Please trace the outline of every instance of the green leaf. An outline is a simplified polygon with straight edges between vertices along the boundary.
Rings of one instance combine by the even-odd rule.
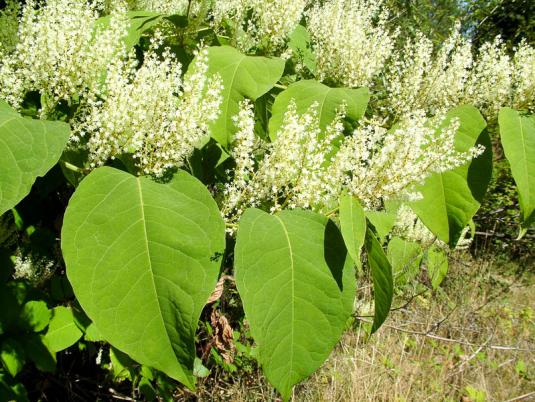
[[[356,286],[355,278],[342,237],[336,225],[325,217],[309,211],[296,210],[284,211],[276,215],[270,215],[257,209],[248,209],[240,220],[235,251],[235,278],[252,335],[257,345],[258,359],[268,379],[286,400],[290,397],[293,386],[309,376],[322,364],[338,341],[352,312]]]
[[[73,149],[65,149],[59,163],[64,176],[73,187],[77,187],[77,186],[84,177],[84,168],[88,168],[88,155],[89,153],[87,149]]]
[[[535,222],[535,115],[527,116],[522,116],[515,110],[508,108],[501,108],[499,115],[499,121],[501,141],[505,155],[508,160],[511,167],[511,172],[516,184],[519,197],[519,203],[521,211],[521,231],[519,237],[522,237],[530,226]]]
[[[445,277],[447,273],[448,269],[448,260],[447,256],[444,251],[436,247],[431,247],[428,251],[426,260],[428,273],[433,289],[437,289]]]
[[[202,364],[202,360],[198,358],[195,358],[194,365],[194,374],[196,377],[203,378],[207,377],[210,373],[210,370],[207,368]]]
[[[10,377],[0,371],[0,401],[10,401],[25,402],[29,400],[25,389],[23,385],[19,383],[12,384],[12,380],[7,377]]]
[[[372,329],[372,333],[376,331],[385,321],[389,313],[393,296],[393,283],[392,268],[388,260],[380,243],[370,229],[368,229],[365,240],[365,247],[367,254],[367,259],[371,273],[373,282],[375,308]]]
[[[1,99],[0,100],[0,114],[2,113],[11,114],[15,116],[19,116],[19,114],[13,109],[11,107],[7,102]]]
[[[306,28],[302,25],[298,25],[295,29],[289,36],[288,44],[288,48],[292,50],[294,57],[296,57],[311,73],[315,73],[316,69],[316,63],[314,54],[312,48],[311,42],[310,35]]]
[[[358,200],[345,192],[340,198],[339,209],[339,215],[341,231],[346,247],[354,262],[360,267],[360,259],[361,249],[364,243],[364,239],[366,234],[366,220],[364,211]]]
[[[43,330],[49,324],[51,316],[51,312],[44,301],[28,301],[23,307],[21,313],[20,320],[20,324],[22,328],[36,332]]]
[[[221,107],[221,113],[218,119],[211,124],[211,136],[225,148],[232,142],[234,134],[237,130],[232,119],[239,111],[239,102],[247,98],[255,100],[270,90],[277,82],[283,74],[285,63],[282,59],[253,56],[247,56],[230,46],[208,47],[209,68],[208,74],[220,74],[224,88],[222,92],[223,100]]]
[[[6,286],[6,284],[0,284],[0,335],[12,330],[16,326],[18,321],[20,320],[20,315],[19,317],[21,307],[18,301],[15,293],[11,287]]]
[[[323,131],[335,118],[337,110],[346,104],[346,118],[355,121],[359,120],[365,113],[369,99],[369,92],[367,88],[350,89],[348,88],[331,88],[315,80],[302,80],[289,85],[287,89],[280,93],[275,99],[272,109],[272,116],[269,123],[270,138],[275,139],[278,129],[283,125],[284,115],[290,102],[293,98],[297,107],[297,113],[302,114],[306,112],[313,103],[317,102],[320,126]]]
[[[125,379],[132,380],[134,373],[132,369],[135,363],[129,356],[122,352],[110,346],[109,352],[109,356],[114,380],[120,380]]]
[[[216,284],[225,246],[225,226],[217,206],[208,191],[201,182],[180,170],[168,184],[161,184],[108,167],[100,167],[84,179],[71,199],[65,215],[62,236],[62,248],[67,268],[67,275],[81,306],[106,340],[138,362],[155,368],[180,381],[190,388],[194,387],[193,367],[195,352],[194,339],[200,313]]]
[[[157,392],[154,388],[150,380],[147,378],[143,376],[139,381],[138,386],[139,390],[143,395],[146,401],[154,401],[158,397],[158,393]],[[163,398],[160,400],[164,400]]]
[[[6,369],[13,378],[22,370],[25,362],[25,355],[23,346],[16,340],[12,338],[8,338],[0,344],[0,360]]]
[[[398,237],[394,237],[388,242],[387,253],[388,259],[391,264],[394,277],[394,281],[397,286],[401,286],[405,285],[416,277],[419,271],[422,258],[422,249],[420,245],[414,242],[407,241]]]
[[[53,309],[52,314],[52,318],[50,322],[49,327],[45,336],[45,341],[51,351],[58,352],[69,347],[78,341],[82,337],[82,332],[75,323],[74,315],[71,308],[62,306],[58,306]]]
[[[381,211],[366,211],[365,213],[366,217],[374,228],[377,234],[381,240],[385,239],[395,225],[397,217],[397,212]]]
[[[57,122],[37,120],[22,117],[3,102],[0,106],[0,159],[0,215],[12,208],[30,192],[31,188],[37,177],[44,176],[58,161],[69,138],[70,132],[69,126],[62,122]]]
[[[86,328],[85,332],[84,339],[91,342],[100,342],[105,340],[102,336],[102,335],[94,323],[92,323]]]
[[[138,43],[143,33],[149,30],[159,24],[164,16],[162,14],[148,11],[130,11],[126,14],[131,22],[126,35],[123,39],[127,49],[130,49]],[[110,26],[111,16],[107,15],[98,19],[96,23],[97,29],[106,29]]]
[[[48,372],[54,372],[56,367],[56,357],[55,353],[49,350],[44,340],[44,336],[37,334],[30,334],[21,339],[21,341],[24,347],[27,358],[33,361],[38,370]]]
[[[427,178],[424,183],[416,188],[423,196],[423,199],[411,203],[411,207],[427,227],[441,240],[453,247],[456,245],[462,231],[468,224],[479,208],[489,183],[492,171],[492,148],[488,134],[485,129],[486,125],[485,121],[477,109],[469,104],[455,108],[448,112],[442,127],[447,126],[450,120],[457,117],[461,123],[455,139],[455,146],[458,151],[464,152],[478,143],[484,144],[486,152],[471,162],[450,171],[442,173],[436,173]]]

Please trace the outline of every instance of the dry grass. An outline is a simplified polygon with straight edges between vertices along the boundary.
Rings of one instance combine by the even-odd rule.
[[[461,401],[465,402],[535,400],[535,284],[532,279],[535,268],[532,261],[520,266],[525,272],[520,275],[513,273],[519,266],[505,266],[494,262],[475,262],[464,256],[451,264],[449,273],[442,289],[434,294],[430,292],[414,298],[408,306],[392,313],[385,325],[370,338],[364,329],[366,318],[356,328],[349,330],[323,367],[311,379],[295,388],[294,401]],[[198,400],[266,401],[277,400],[276,394],[259,373],[248,377],[235,376],[231,383],[216,379],[205,383],[197,394]],[[403,305],[405,300],[401,298],[394,304]]]

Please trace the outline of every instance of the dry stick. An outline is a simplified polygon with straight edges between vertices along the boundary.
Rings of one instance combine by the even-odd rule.
[[[535,390],[534,392],[530,392],[526,394],[510,399],[504,402],[511,402],[525,400],[530,397],[535,396]]]
[[[123,400],[128,401],[135,401],[135,399],[129,397],[121,394],[112,388],[110,387],[108,390],[110,393],[113,399]]]
[[[491,341],[494,334],[493,334],[480,346],[467,358],[463,360],[460,364],[458,368],[459,370],[464,366],[466,365],[478,355],[490,342]]]
[[[476,344],[460,340],[442,337],[428,332],[415,331],[409,330],[386,324],[383,324],[383,326],[397,331],[411,334],[416,335],[428,337],[433,339],[446,342],[462,344],[468,346],[476,347],[480,347],[481,345]],[[484,348],[496,350],[513,351],[522,351],[531,353],[535,353],[535,349],[520,348],[514,346],[492,345],[484,345],[483,344]],[[361,321],[372,324],[372,321],[364,318],[356,317],[357,320]]]

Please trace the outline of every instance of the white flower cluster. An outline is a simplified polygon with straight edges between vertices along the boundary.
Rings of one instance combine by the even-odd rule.
[[[17,36],[19,21],[19,14],[21,9],[20,2],[16,0],[7,0],[5,3],[5,8],[0,11],[0,58],[5,53],[12,51],[15,47],[18,40]]]
[[[433,52],[433,42],[419,32],[414,39],[409,39],[401,52],[394,54],[386,78],[388,94],[389,106],[397,115],[405,115],[416,109],[426,110],[431,115],[459,104],[464,95],[465,88],[472,63],[471,44],[460,35],[458,26],[452,33],[435,56]]]
[[[437,241],[436,237],[423,223],[408,205],[402,203],[397,212],[396,221],[392,230],[393,235],[402,237],[406,240],[421,243],[425,245],[430,245]]]
[[[446,124],[442,115],[429,120],[422,111],[411,115],[400,122],[396,128],[388,130],[377,124],[368,124],[354,131],[352,135],[344,137],[342,120],[344,115],[342,110],[325,130],[320,129],[316,105],[312,105],[306,113],[299,115],[294,102],[290,102],[281,127],[272,143],[267,144],[263,158],[255,165],[254,114],[250,103],[243,103],[241,111],[235,120],[238,130],[232,154],[236,162],[235,179],[226,186],[223,214],[230,223],[235,222],[247,206],[268,206],[272,212],[282,209],[298,207],[324,211],[333,207],[342,191],[346,190],[359,199],[367,209],[379,209],[383,202],[390,199],[417,199],[420,195],[413,190],[416,185],[435,172],[452,170],[484,152],[481,146],[474,147],[466,152],[455,151],[454,140],[460,122],[455,119]],[[337,151],[336,144],[341,145]]]
[[[445,243],[437,238],[423,223],[408,205],[402,204],[398,209],[395,223],[391,233],[395,236],[400,236],[406,240],[419,243],[426,247],[434,245],[444,250],[448,250],[449,246]],[[456,250],[463,250],[469,248],[473,240],[470,236],[470,227],[466,226],[462,231],[454,248]]]
[[[31,254],[27,255],[23,255],[20,253],[13,258],[14,268],[13,279],[23,279],[28,281],[34,285],[38,285],[50,278],[54,272],[54,269],[56,265],[54,261],[44,257],[36,257]]]
[[[61,100],[69,100],[98,85],[108,64],[125,50],[121,40],[126,34],[129,24],[124,8],[119,8],[111,17],[109,26],[105,27],[97,24],[101,3],[72,0],[50,0],[45,3],[37,0],[28,0],[23,8],[18,33],[18,42],[14,51],[4,56],[0,62],[0,96],[15,107],[19,107],[27,91],[38,91],[50,99],[49,104],[43,106],[45,110]]]
[[[252,102],[247,99],[240,103],[240,109],[238,115],[233,116],[233,121],[238,129],[234,136],[234,141],[232,145],[231,155],[235,161],[234,176],[233,181],[225,185],[225,210],[226,214],[233,212],[240,216],[244,211],[239,208],[248,190],[248,183],[253,175],[255,164],[254,154],[256,139],[254,130],[255,124],[253,106]]]
[[[268,50],[280,49],[284,44],[288,35],[292,33],[301,20],[305,8],[311,0],[295,0],[291,1],[283,0],[216,0],[212,8],[213,26],[221,32],[226,24],[231,29],[235,45],[243,51],[248,51],[254,47],[261,47]]]
[[[306,113],[299,115],[293,100],[289,105],[284,117],[283,124],[276,134],[275,140],[267,146],[267,150],[257,169],[253,173],[254,161],[254,115],[249,103],[242,104],[242,110],[235,121],[239,129],[233,153],[237,164],[236,174],[233,182],[227,186],[225,193],[226,197],[223,213],[229,220],[238,219],[245,207],[269,204],[272,213],[284,208],[310,208],[317,209],[332,200],[331,189],[325,179],[329,169],[329,156],[334,152],[333,141],[343,136],[343,113],[339,113],[330,125],[324,131],[320,129],[316,103],[312,105]]]
[[[167,15],[184,15],[189,14],[190,17],[201,14],[205,15],[200,11],[207,11],[210,6],[211,0],[124,0],[129,10],[146,11],[164,14]],[[105,3],[105,11],[112,11],[116,6],[117,0],[103,0]]]
[[[390,32],[387,26],[389,12],[383,5],[383,0],[329,0],[321,5],[317,5],[307,12],[308,29],[310,33],[316,59],[318,79],[323,80],[327,79],[350,87],[371,86],[374,78],[383,70],[386,62],[392,53],[397,32]]]
[[[435,172],[441,172],[453,169],[480,155],[484,151],[481,146],[471,148],[468,152],[459,152],[455,150],[454,139],[459,126],[458,120],[453,120],[444,127],[444,119],[440,116],[433,119],[427,119],[422,111],[408,116],[394,128],[388,130],[376,124],[366,125],[356,130],[352,136],[346,137],[334,159],[328,179],[347,188],[349,192],[361,200],[365,208],[374,209],[379,207],[383,201],[393,198],[415,199],[421,195],[414,192],[413,186]]]
[[[166,14],[185,14],[186,11],[190,2],[191,1],[185,0],[128,0],[128,7],[133,10],[142,10],[147,11],[158,12]],[[192,1],[192,3],[198,3],[198,1]]]
[[[181,66],[167,48],[160,57],[156,54],[157,47],[161,45],[162,38],[156,33],[150,50],[144,54],[144,63],[138,68],[134,57],[117,60],[109,66],[103,91],[95,93],[88,101],[88,105],[74,128],[79,138],[86,137],[92,166],[101,165],[109,159],[124,153],[132,153],[142,173],[162,176],[167,168],[183,166],[186,157],[190,155],[208,133],[208,124],[217,118],[222,99],[221,92],[222,88],[221,79],[217,76],[207,78],[207,49],[202,49],[197,52],[190,72],[182,80],[181,73]]]
[[[516,109],[522,109],[527,110],[532,113],[535,113],[535,48],[530,46],[524,41],[522,41],[516,50],[513,61],[514,65],[512,76],[514,91],[512,106]]]
[[[414,38],[407,41],[402,51],[394,54],[386,75],[385,83],[387,92],[387,108],[390,114],[402,116],[416,109],[421,109],[431,114],[437,114],[456,105],[467,103],[475,105],[490,120],[495,119],[500,108],[504,106],[509,106],[535,111],[535,49],[524,42],[517,48],[513,59],[509,56],[504,45],[499,37],[493,42],[483,44],[474,58],[471,42],[461,36],[458,24],[436,54],[431,41],[420,33]]]
[[[479,108],[484,115],[491,119],[495,117],[502,106],[510,104],[512,93],[512,76],[514,67],[502,41],[498,36],[494,42],[484,43],[479,50],[478,56],[470,73],[466,88],[466,93],[464,99],[465,103],[470,103]]]

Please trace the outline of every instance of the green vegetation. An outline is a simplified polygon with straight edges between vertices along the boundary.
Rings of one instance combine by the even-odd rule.
[[[513,401],[534,396],[533,245],[535,217],[535,56],[531,18],[521,17],[515,2],[494,2],[330,0],[326,1],[204,0],[119,1],[29,0],[22,4],[9,0],[0,11],[0,331],[0,401],[53,400],[414,400]],[[515,31],[507,29],[504,18],[522,20]]]

